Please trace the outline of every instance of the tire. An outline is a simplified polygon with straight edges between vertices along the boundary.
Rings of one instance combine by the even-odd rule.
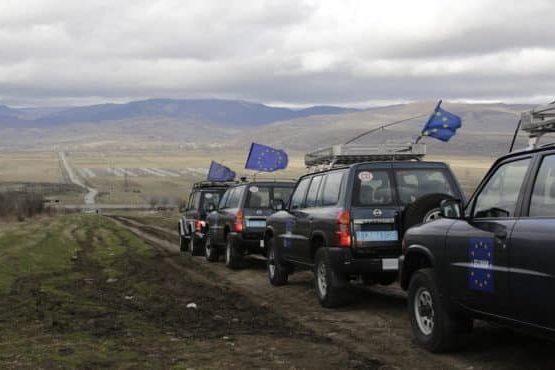
[[[346,278],[333,269],[330,259],[329,252],[326,247],[322,247],[316,252],[314,271],[315,279],[314,279],[317,296],[320,303],[323,307],[330,308],[338,307],[344,305],[347,299],[347,289],[349,284]]]
[[[235,242],[232,238],[228,236],[226,244],[225,257],[225,265],[229,268],[235,270],[239,269],[242,264],[242,255],[238,249]]]
[[[192,256],[199,256],[203,255],[204,251],[200,242],[197,241],[193,233],[189,239],[189,246],[188,248],[191,255]]]
[[[423,223],[432,221],[440,217],[439,215],[441,202],[448,199],[454,199],[451,195],[436,193],[426,195],[416,200],[408,205],[407,206],[404,212],[404,219],[403,226],[405,231],[411,227]]]
[[[268,252],[267,255],[267,268],[268,276],[270,283],[274,286],[281,286],[288,283],[289,270],[279,261],[277,246],[273,238],[268,238],[266,242]]]
[[[217,248],[212,244],[210,235],[206,235],[205,248],[205,257],[208,262],[214,262],[218,261],[219,256]]]
[[[472,330],[473,319],[463,317],[455,318],[446,311],[440,297],[433,275],[433,270],[429,268],[416,271],[411,279],[408,290],[409,314],[412,330],[418,344],[429,351],[435,353],[451,351],[461,347],[466,343]]]
[[[187,252],[189,249],[189,244],[187,240],[180,234],[179,235],[180,244],[179,242],[180,250],[180,252],[183,253]]]

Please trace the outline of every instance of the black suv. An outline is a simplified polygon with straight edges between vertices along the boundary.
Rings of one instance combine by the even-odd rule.
[[[222,197],[218,209],[209,214],[206,220],[208,229],[205,242],[205,251],[206,259],[211,262],[217,261],[221,252],[225,251],[225,262],[228,267],[235,269],[240,267],[244,254],[266,254],[263,242],[263,238],[266,227],[266,218],[273,213],[272,204],[277,201],[283,202],[288,200],[294,186],[294,182],[276,181],[255,181],[237,185],[229,188]]]
[[[189,251],[193,255],[202,255],[204,251],[205,221],[207,215],[210,209],[215,207],[219,202],[221,197],[230,185],[229,183],[207,182],[200,182],[194,184],[187,203],[177,227],[180,241],[180,250],[183,252]]]
[[[465,208],[460,200],[452,200],[442,203],[443,219],[412,228],[405,235],[403,242],[404,254],[400,259],[400,282],[402,287],[408,290],[410,319],[417,342],[428,350],[435,352],[453,349],[469,337],[474,318],[493,320],[507,324],[555,333],[555,299],[552,295],[555,287],[555,150],[553,146],[509,154],[497,160],[486,175]]]
[[[410,161],[361,163],[314,173],[300,177],[287,207],[268,218],[265,240],[268,250],[268,275],[271,283],[276,286],[285,284],[294,268],[311,269],[315,272],[315,287],[319,301],[325,307],[334,307],[346,302],[349,280],[360,279],[366,283],[392,284],[398,277],[398,258],[401,254],[401,238],[405,229],[415,224],[435,219],[439,214],[440,202],[446,199],[462,198],[463,194],[454,176],[445,163]]]

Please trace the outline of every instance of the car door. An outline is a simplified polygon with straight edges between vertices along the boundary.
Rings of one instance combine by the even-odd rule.
[[[297,225],[298,220],[302,215],[302,210],[304,206],[306,195],[311,181],[311,177],[305,177],[298,183],[292,195],[288,206],[287,213],[283,220],[285,227],[285,233],[280,235],[282,241],[279,241],[281,254],[283,258],[293,260],[298,260],[298,254],[297,249],[301,248],[306,242],[306,236],[301,235],[299,227]]]
[[[530,181],[528,196],[523,206],[523,216],[517,221],[512,234],[509,252],[510,258],[510,275],[509,279],[510,295],[510,304],[514,311],[514,317],[518,320],[541,326],[555,329],[555,298],[552,294],[555,290],[555,154],[551,154],[538,158],[540,164],[535,180]]]
[[[300,237],[296,239],[298,242],[294,250],[294,257],[299,261],[310,263],[311,261],[310,251],[311,247],[311,239],[315,214],[320,204],[319,192],[323,177],[321,174],[316,176],[312,177],[307,193],[306,199],[303,207],[296,212],[296,223],[294,231]]]
[[[445,256],[448,263],[443,265],[450,270],[441,275],[449,277],[445,283],[450,288],[446,290],[451,298],[463,305],[472,309],[497,315],[508,315],[511,311],[507,308],[509,280],[509,250],[511,232],[519,214],[522,197],[522,187],[530,169],[531,157],[507,160],[495,166],[478,189],[467,209],[467,218],[455,222],[449,230],[446,239]]]
[[[219,204],[218,209],[210,213],[207,219],[210,225],[210,235],[212,239],[212,243],[216,243],[217,244],[221,234],[223,233],[224,223],[225,218],[222,216],[226,209],[231,194],[235,188],[229,188],[224,194]]]

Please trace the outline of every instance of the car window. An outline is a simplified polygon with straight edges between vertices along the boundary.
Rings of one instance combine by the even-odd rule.
[[[200,194],[199,192],[195,192],[192,197],[191,201],[191,205],[190,209],[194,210],[198,210],[200,206]]]
[[[292,209],[296,209],[301,208],[303,203],[306,192],[311,179],[310,176],[309,178],[305,178],[299,182],[291,198],[291,202],[290,207]]]
[[[212,204],[215,206],[219,204],[221,193],[215,192],[205,192],[201,194],[203,194],[202,201],[202,209],[206,212],[208,212],[209,205]]]
[[[322,194],[322,206],[336,205],[339,199],[341,185],[343,174],[343,172],[332,172],[327,175],[324,181],[323,189]]]
[[[529,211],[529,216],[544,216],[555,217],[555,155],[551,155],[544,158],[534,184]]]
[[[393,200],[390,177],[387,170],[360,170],[356,172],[354,185],[353,198],[352,202],[354,206],[370,206],[391,204]]]
[[[222,197],[218,208],[221,209],[222,209],[226,208],[226,204],[230,194],[232,190],[233,189],[228,189],[224,194]]]
[[[318,193],[319,187],[323,177],[321,176],[315,176],[313,178],[308,191],[306,201],[306,207],[312,207],[317,206],[318,200]]]
[[[239,206],[240,201],[241,197],[244,187],[240,186],[241,187],[237,187],[233,188],[226,203],[226,208],[238,208]]]
[[[293,190],[293,187],[274,187],[273,190],[273,200],[282,200],[285,204],[289,199]]]
[[[477,196],[474,207],[474,217],[513,217],[515,213],[520,190],[530,163],[530,159],[524,159],[507,163],[500,166],[490,178]]]
[[[405,205],[408,204],[425,195],[437,193],[455,195],[444,170],[438,169],[399,169],[395,171],[398,193],[400,202]]]

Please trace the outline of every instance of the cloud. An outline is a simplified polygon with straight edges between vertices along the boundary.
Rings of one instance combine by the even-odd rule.
[[[232,0],[228,1],[132,0],[81,2],[67,0],[7,1],[0,2],[0,101],[14,105],[55,105],[127,100],[151,97],[205,97],[236,98],[290,105],[333,104],[373,105],[381,101],[404,101],[439,98],[480,101],[522,99],[527,101],[552,96],[555,90],[555,79],[551,72],[555,59],[554,23],[555,5],[552,1],[476,0],[455,3],[437,0],[407,1],[364,1]]]

